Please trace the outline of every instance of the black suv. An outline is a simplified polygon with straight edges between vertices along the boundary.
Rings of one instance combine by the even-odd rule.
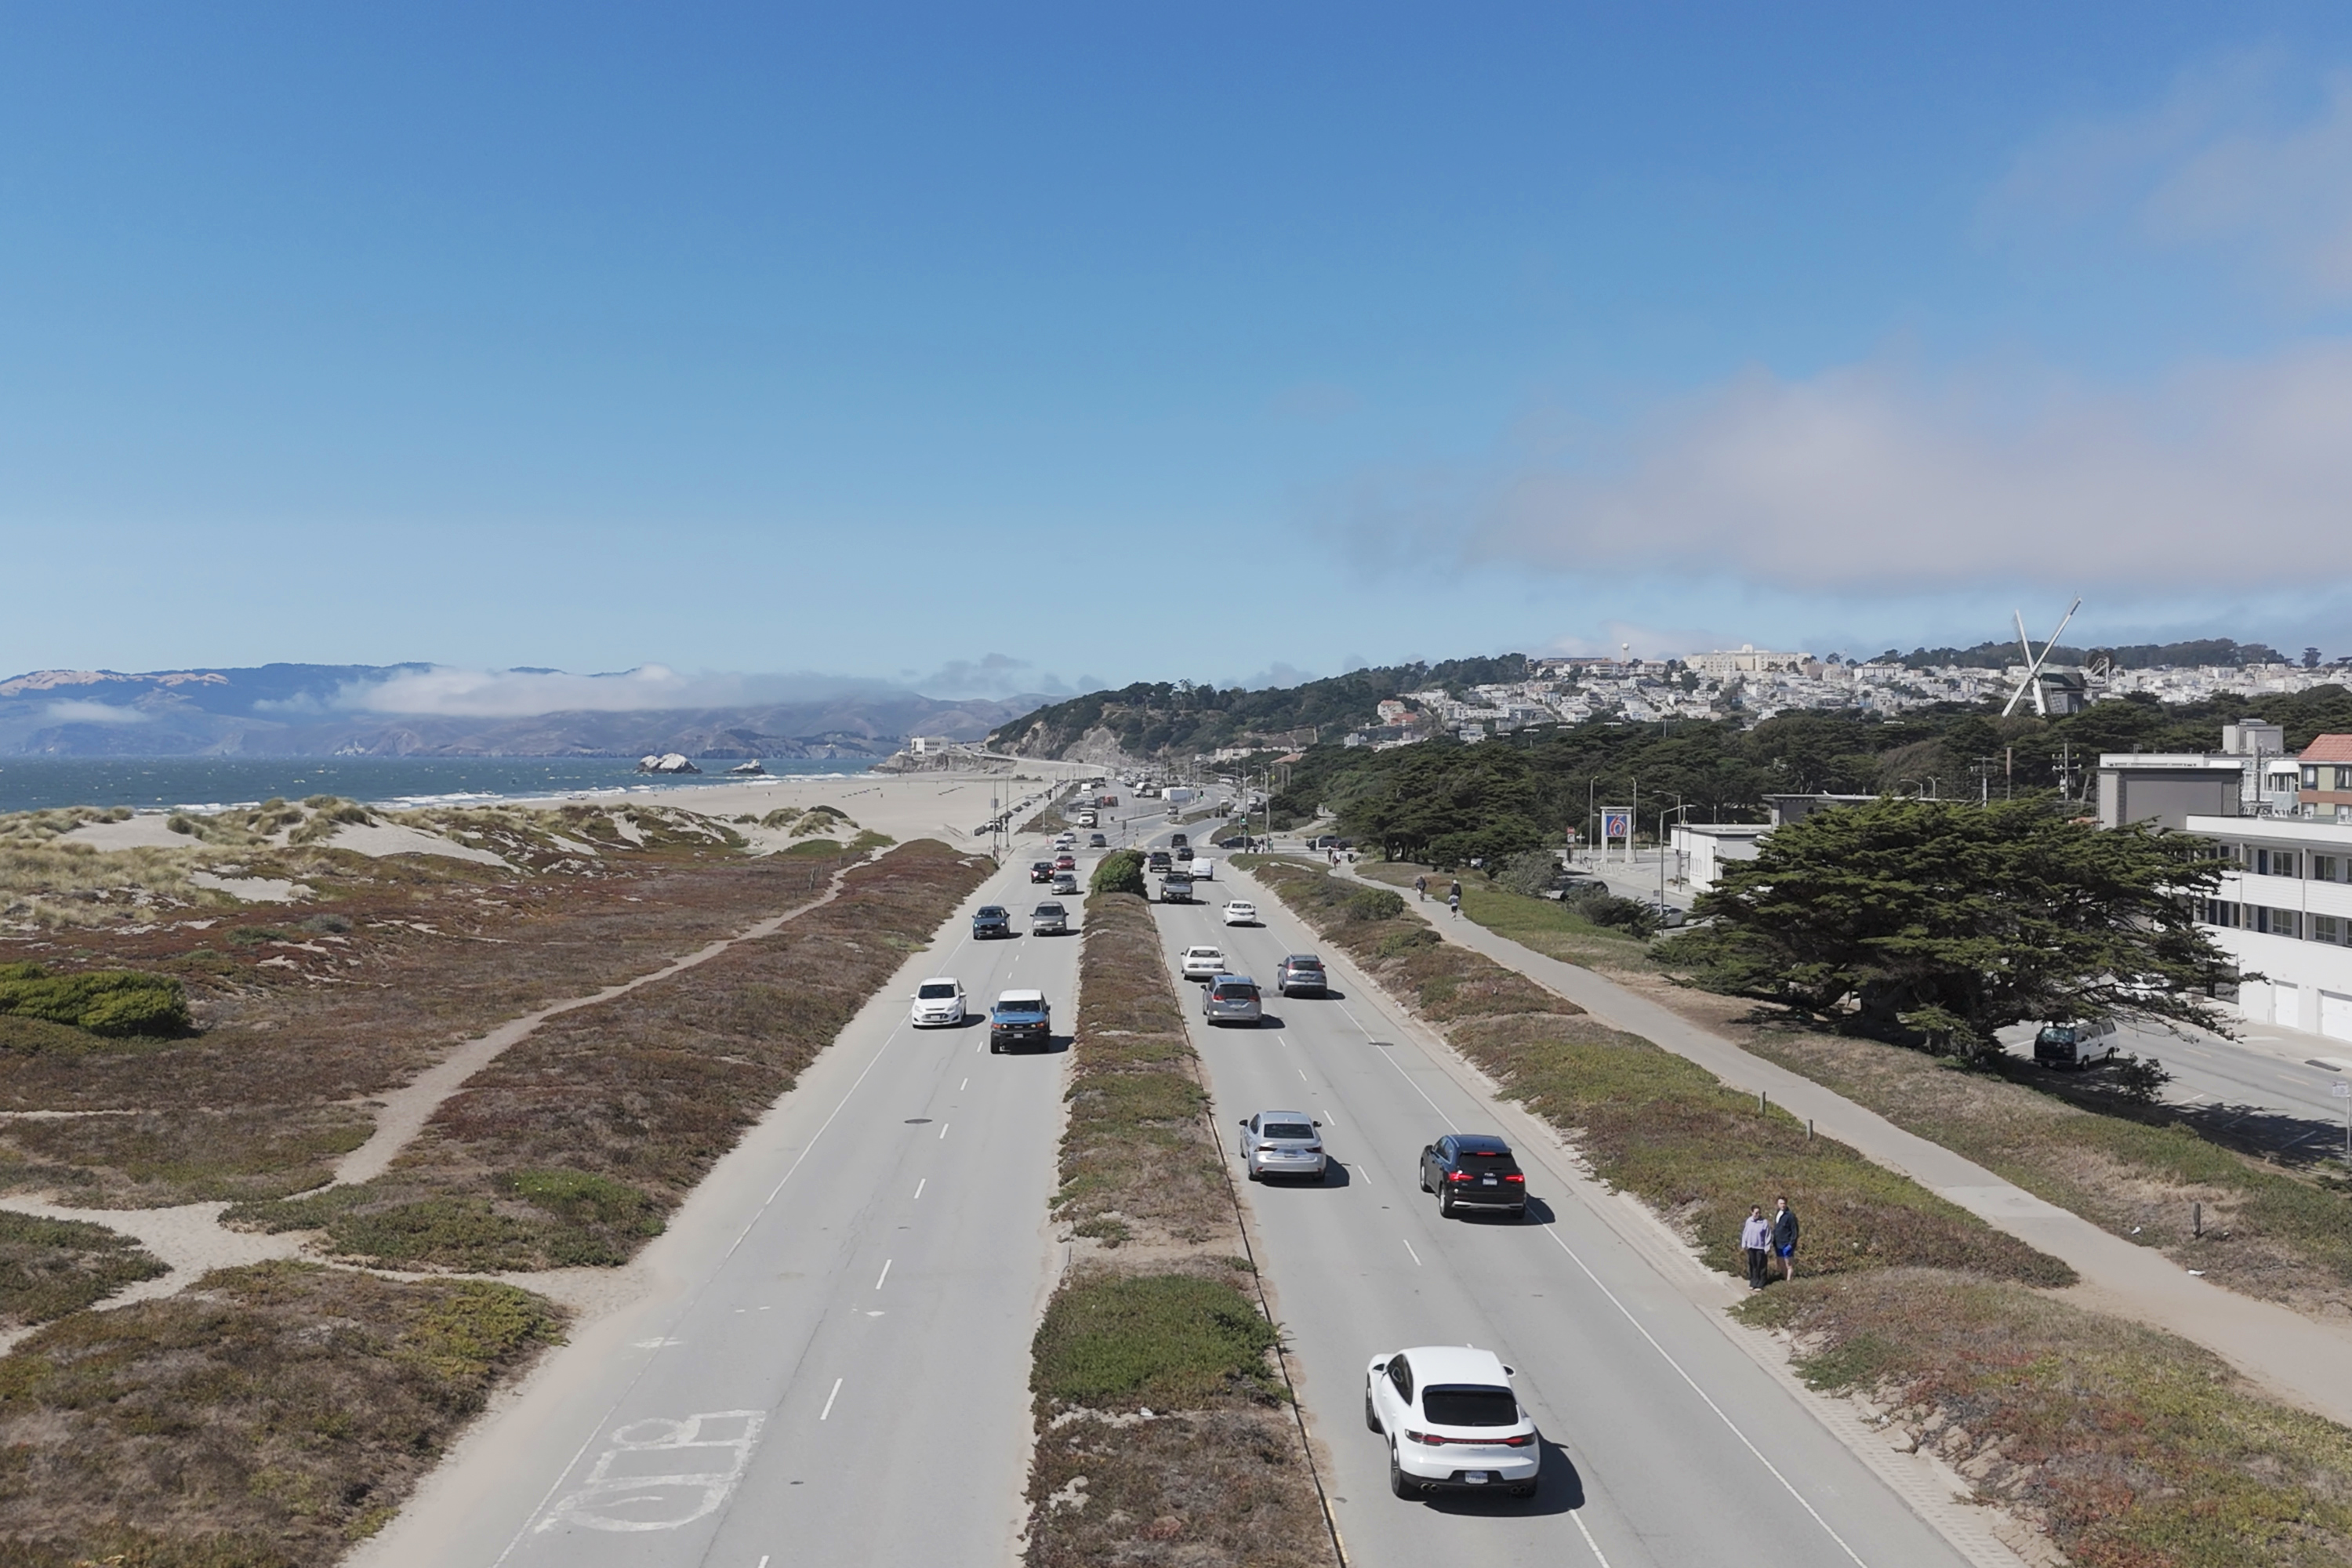
[[[1013,933],[1008,911],[1003,907],[992,905],[981,908],[972,918],[971,934],[976,941],[995,938],[1011,938]]]
[[[1029,879],[1033,883],[1051,883],[1055,868],[1052,860],[1041,860],[1031,864]]]
[[[1458,1209],[1496,1209],[1522,1218],[1526,1205],[1526,1179],[1507,1142],[1493,1135],[1451,1134],[1424,1148],[1420,1160],[1421,1189],[1437,1194],[1442,1215],[1451,1215]]]

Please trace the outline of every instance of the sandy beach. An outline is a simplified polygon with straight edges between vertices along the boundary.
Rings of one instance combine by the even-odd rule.
[[[1015,773],[925,773],[903,775],[802,776],[785,775],[745,779],[663,794],[654,799],[660,806],[721,819],[827,805],[845,813],[860,828],[880,832],[900,841],[929,837],[961,847],[988,837],[981,826],[1003,805],[1043,795],[1070,779],[1094,776],[1102,771],[1088,764],[1024,760]],[[524,807],[550,807],[573,804],[618,805],[645,798],[582,794],[513,800],[508,804]]]

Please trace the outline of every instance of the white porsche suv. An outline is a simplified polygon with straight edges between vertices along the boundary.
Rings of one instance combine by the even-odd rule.
[[[1510,1372],[1492,1352],[1461,1346],[1427,1346],[1392,1352],[1369,1363],[1365,1398],[1366,1425],[1389,1442],[1391,1489],[1401,1499],[1438,1491],[1506,1491],[1515,1497],[1532,1497],[1537,1488],[1541,1449],[1536,1428],[1509,1386]]]

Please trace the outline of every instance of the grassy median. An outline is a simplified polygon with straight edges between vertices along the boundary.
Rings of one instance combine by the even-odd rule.
[[[1026,1562],[1035,1568],[1122,1563],[1249,1563],[1280,1568],[1329,1568],[1337,1561],[1298,1429],[1271,1358],[1278,1335],[1251,1294],[1235,1200],[1208,1122],[1209,1104],[1148,903],[1129,892],[1099,892],[1087,901],[1069,1105],[1054,1211],[1084,1255],[1055,1292],[1034,1342],[1032,1384],[1038,1436],[1030,1479]]]

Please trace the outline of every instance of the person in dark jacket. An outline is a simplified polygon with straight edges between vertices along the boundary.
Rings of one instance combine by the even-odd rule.
[[[1773,1254],[1782,1262],[1784,1279],[1794,1280],[1794,1257],[1800,1236],[1799,1219],[1783,1196],[1777,1200],[1777,1210],[1770,1226],[1770,1243]]]

